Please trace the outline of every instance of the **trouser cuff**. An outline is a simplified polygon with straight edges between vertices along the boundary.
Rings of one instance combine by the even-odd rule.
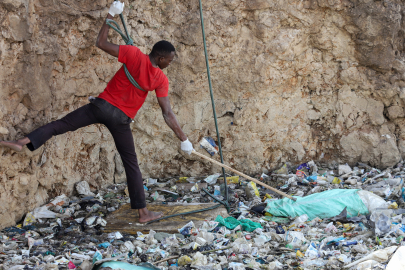
[[[141,209],[146,207],[146,202],[140,203],[132,203],[131,201],[131,209]]]

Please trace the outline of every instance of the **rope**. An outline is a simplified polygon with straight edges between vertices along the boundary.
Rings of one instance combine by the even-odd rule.
[[[195,210],[187,212],[175,214],[167,216],[165,216],[161,218],[150,221],[147,223],[146,223],[147,225],[161,220],[170,218],[178,216],[187,215],[202,212],[215,209],[221,206],[221,204],[216,204],[218,205],[214,205],[214,206],[202,209]]]
[[[191,214],[202,212],[215,209],[223,205],[226,207],[228,213],[230,212],[230,208],[229,203],[225,200],[226,201],[222,201],[218,199],[212,195],[205,189],[203,188],[202,190],[208,195],[212,198],[220,204],[218,204],[207,208],[195,210],[188,212],[180,213],[167,216],[157,219],[151,221],[145,224],[150,224],[161,220],[170,218],[178,216],[186,215]]]
[[[128,33],[127,27],[126,26],[125,21],[122,14],[120,14],[120,17],[126,34],[123,33],[120,28],[118,24],[118,23],[113,20],[109,19],[106,19],[106,24],[110,26],[113,29],[120,34],[124,41],[126,45],[133,45],[133,40]],[[137,88],[145,92],[146,92],[144,89],[143,90],[129,72],[125,64],[123,64],[125,73],[130,82]]]
[[[199,4],[200,14],[202,33],[203,41],[205,56],[207,71],[209,87],[212,105],[213,112],[216,131],[218,144],[219,151],[221,163],[224,164],[220,136],[218,126],[216,113],[215,104],[212,87],[210,72],[208,56],[206,43],[205,32],[203,16],[203,13],[201,0],[199,0]],[[222,168],[222,172],[224,180],[225,186],[225,201],[228,201],[228,190],[225,172],[225,168]]]

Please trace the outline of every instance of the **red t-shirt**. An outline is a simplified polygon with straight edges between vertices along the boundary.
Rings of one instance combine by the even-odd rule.
[[[142,53],[139,48],[129,45],[121,45],[119,48],[119,52],[118,61],[126,65],[129,72],[135,80],[144,91],[141,90],[132,85],[126,75],[123,67],[121,67],[108,84],[105,89],[98,97],[103,99],[122,110],[127,116],[133,119],[145,100],[149,91],[155,90],[157,97],[164,97],[168,96],[169,82],[167,77],[160,68],[153,67],[151,63],[148,55]]]

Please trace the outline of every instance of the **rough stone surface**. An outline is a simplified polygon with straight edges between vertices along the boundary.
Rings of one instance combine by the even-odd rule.
[[[366,162],[373,166],[389,167],[405,156],[405,122],[403,108],[405,94],[404,29],[404,1],[334,0],[283,1],[255,0],[206,0],[203,5],[211,74],[223,149],[226,163],[245,173],[253,173],[271,170],[289,161],[298,163],[312,159],[324,162]],[[17,139],[44,124],[62,117],[71,111],[87,103],[87,95],[97,96],[120,66],[116,59],[105,54],[94,46],[97,35],[110,5],[109,1],[39,0],[3,0],[0,4],[0,140]],[[53,138],[33,153],[26,149],[18,154],[0,147],[0,226],[9,226],[21,219],[24,213],[43,203],[51,196],[72,192],[75,183],[85,180],[94,188],[125,180],[123,168],[108,130],[99,124]],[[170,81],[170,97],[174,112],[191,141],[196,143],[204,136],[215,136],[202,43],[198,3],[183,0],[126,1],[124,14],[135,43],[144,53],[148,53],[155,42],[165,38],[175,45],[178,57],[166,71]],[[132,125],[140,166],[145,177],[191,176],[217,172],[218,168],[207,162],[186,156],[179,151],[177,138],[165,124],[154,94],[152,92]],[[112,42],[121,43],[120,36],[110,32]]]

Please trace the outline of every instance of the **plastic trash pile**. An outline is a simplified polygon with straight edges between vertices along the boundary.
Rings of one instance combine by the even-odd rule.
[[[97,269],[226,269],[230,270],[257,269],[377,269],[399,270],[405,269],[405,190],[404,186],[405,170],[403,162],[383,171],[360,163],[355,167],[344,165],[323,168],[312,161],[298,166],[285,165],[271,173],[255,176],[261,181],[297,198],[295,202],[237,176],[227,176],[230,211],[228,216],[218,216],[212,220],[207,220],[199,227],[186,218],[176,234],[151,231],[147,234],[130,235],[119,231],[111,233],[104,232],[107,216],[129,201],[125,185],[112,185],[99,191],[91,190],[87,182],[78,182],[74,196],[59,195],[48,203],[26,214],[23,220],[16,226],[3,229],[0,234],[0,269],[81,269],[86,270]],[[225,200],[226,189],[220,173],[202,177],[185,177],[166,179],[145,179],[144,187],[148,204],[197,203],[215,202],[212,198],[200,190],[204,187],[219,200]]]

